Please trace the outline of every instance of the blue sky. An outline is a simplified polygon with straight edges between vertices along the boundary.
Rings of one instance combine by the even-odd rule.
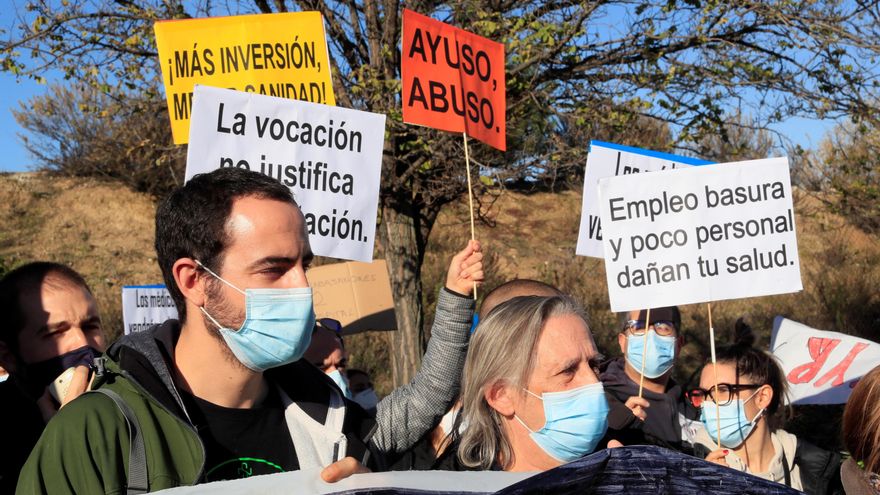
[[[38,165],[24,148],[18,135],[24,132],[14,120],[11,110],[18,107],[21,103],[36,95],[44,94],[48,89],[48,85],[41,85],[31,80],[23,78],[19,80],[7,73],[0,72],[0,92],[3,96],[0,108],[0,148],[2,155],[0,162],[0,171],[25,171]],[[832,128],[835,122],[828,120],[823,121],[803,118],[793,118],[772,127],[793,142],[805,148],[815,148],[819,144],[826,132]],[[12,17],[17,9],[18,0],[13,0],[11,6],[0,10],[0,28],[8,32],[12,30],[14,20]],[[60,74],[43,74],[49,84],[62,81]]]
[[[11,109],[17,109],[20,101],[25,101],[31,97],[46,91],[46,86],[39,85],[31,81],[22,81],[18,84],[15,77],[4,73],[0,73],[0,92],[3,96],[2,113],[0,117],[0,150],[2,150],[2,158],[0,158],[0,171],[23,171],[28,169],[33,162],[33,160],[24,148],[17,134],[22,133],[21,129],[15,121]]]
[[[23,132],[14,119],[11,110],[19,107],[19,102],[23,102],[36,95],[45,93],[48,87],[26,79],[16,81],[15,77],[6,73],[0,72],[0,92],[3,96],[0,117],[0,150],[2,150],[2,159],[0,159],[0,171],[8,171],[18,172],[27,170],[35,164],[23,146],[18,135]],[[834,122],[829,120],[823,121],[811,119],[794,118],[773,127],[794,142],[805,148],[814,148],[818,145],[825,133],[833,127]],[[53,79],[50,74],[49,82],[61,81],[61,77],[57,76]]]
[[[0,117],[0,150],[2,150],[2,159],[0,159],[0,171],[8,171],[18,172],[27,170],[34,165],[34,160],[29,155],[23,146],[18,136],[23,131],[14,120],[11,109],[18,108],[19,102],[23,102],[36,95],[45,93],[48,89],[46,85],[41,85],[29,80],[23,79],[17,82],[14,76],[0,72],[0,92],[3,96]],[[794,118],[773,127],[794,142],[805,148],[815,148],[819,143],[826,132],[835,124],[832,120],[822,121],[811,119]],[[49,82],[61,80],[60,76],[54,80],[50,77]]]

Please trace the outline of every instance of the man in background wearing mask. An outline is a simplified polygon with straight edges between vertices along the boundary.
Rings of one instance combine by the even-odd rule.
[[[341,333],[342,328],[340,323],[336,320],[328,318],[317,319],[309,346],[303,357],[329,376],[340,389],[345,397],[351,399],[352,395],[346,374],[349,353],[345,348]]]
[[[651,308],[650,315],[650,325],[645,326],[646,310],[625,313],[618,341],[623,357],[610,360],[602,365],[600,378],[603,383],[610,405],[608,438],[616,439],[625,445],[647,444],[656,445],[689,453],[691,446],[682,441],[682,423],[684,418],[696,419],[694,412],[686,407],[682,388],[671,378],[676,358],[684,341],[680,333],[681,317],[678,307]],[[644,377],[642,398],[638,397],[643,361],[644,365]],[[646,330],[647,334],[647,351],[645,350]]]
[[[369,374],[361,369],[347,368],[346,375],[353,398],[353,400],[363,407],[368,412],[375,415],[376,410],[379,400],[378,396],[375,390]]]
[[[58,410],[60,406],[68,403],[86,390],[90,376],[90,367],[93,361],[105,348],[105,341],[95,299],[84,279],[68,266],[50,262],[32,262],[11,271],[0,282],[0,309],[5,318],[0,330],[0,366],[9,371],[9,378],[0,383],[0,423],[3,427],[3,446],[0,450],[0,493],[14,492],[20,470],[48,421]]]
[[[325,467],[320,476],[328,482],[365,470],[373,421],[360,407],[344,398],[329,377],[301,358],[308,346],[315,321],[311,291],[306,275],[312,256],[303,215],[287,187],[264,175],[236,168],[225,168],[196,176],[162,202],[156,212],[156,251],[165,282],[177,306],[180,320],[169,320],[148,330],[123,337],[107,351],[107,359],[100,363],[94,385],[98,393],[87,393],[61,410],[49,423],[21,473],[18,492],[121,493],[134,490],[152,491],[183,485],[300,469]]]

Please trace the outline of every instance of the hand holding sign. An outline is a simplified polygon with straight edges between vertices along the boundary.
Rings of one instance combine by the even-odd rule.
[[[471,240],[464,249],[455,255],[452,260],[447,273],[446,288],[459,294],[463,295],[470,296],[473,288],[482,282],[484,278],[483,265],[482,261],[483,257],[482,249],[479,241]]]
[[[801,290],[801,285],[790,183],[787,159],[781,158],[605,178],[599,182],[600,214],[610,301],[613,312],[790,292]],[[709,326],[713,368],[715,363],[714,330],[709,305]]]

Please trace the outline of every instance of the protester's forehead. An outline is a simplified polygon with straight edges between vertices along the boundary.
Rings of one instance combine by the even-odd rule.
[[[751,381],[746,377],[740,376],[737,383],[735,364],[728,362],[719,362],[714,366],[717,366],[717,382],[730,384],[741,383],[747,383]],[[701,373],[700,382],[701,388],[708,389],[715,385],[715,371],[711,362],[705,365]]]
[[[310,253],[304,218],[299,208],[290,203],[269,199],[250,196],[235,199],[225,226],[228,239],[227,251],[234,249],[242,249],[254,257],[267,256],[302,257]]]
[[[596,348],[585,321],[579,315],[570,314],[550,317],[545,323],[538,340],[536,352],[536,365],[546,371],[551,371],[574,360],[585,358],[590,359],[597,353]]]
[[[65,311],[75,308],[78,312],[92,315],[97,314],[97,304],[95,298],[83,287],[77,283],[60,276],[49,274],[40,284],[35,284],[20,294],[20,303],[24,311],[25,320],[35,317],[44,321],[47,313]]]

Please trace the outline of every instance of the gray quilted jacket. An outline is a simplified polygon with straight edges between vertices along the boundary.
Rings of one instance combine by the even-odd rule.
[[[376,413],[377,429],[372,439],[373,445],[384,454],[406,451],[415,445],[422,436],[438,424],[439,420],[458,396],[462,371],[468,347],[471,325],[476,302],[470,297],[465,297],[443,288],[438,297],[436,313],[426,353],[423,357],[421,368],[411,382],[396,389],[378,404]]]

